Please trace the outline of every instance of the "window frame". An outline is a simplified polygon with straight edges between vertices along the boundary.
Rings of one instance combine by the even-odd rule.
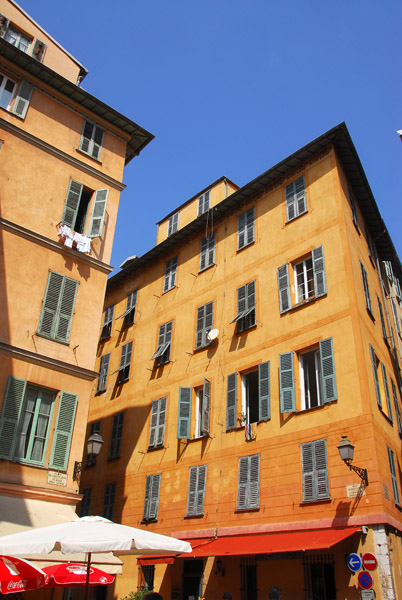
[[[214,230],[212,233],[208,234],[203,238],[201,240],[200,257],[200,261],[199,272],[205,271],[207,269],[215,265],[215,257],[216,237],[216,233]]]
[[[33,42],[34,38],[29,37],[20,30],[12,25],[11,26],[9,21],[4,36],[5,41],[6,41],[23,52],[29,55],[29,50]],[[10,31],[16,35],[14,39],[11,35],[10,35]],[[21,44],[22,40],[23,41],[27,42],[24,47],[24,43]],[[12,41],[7,37],[11,37],[14,41]]]
[[[90,238],[97,237],[101,237],[102,233],[109,191],[108,187],[95,190],[88,188],[78,181],[71,178],[68,187],[61,220],[60,223],[68,227],[72,230],[83,235],[86,229],[86,224],[91,204],[92,204],[92,211],[87,233],[85,235]]]
[[[170,216],[168,222],[168,228],[167,237],[169,237],[173,234],[178,230],[179,218],[179,211],[177,211],[177,212]]]
[[[138,289],[134,289],[131,293],[128,294],[126,304],[126,310],[117,318],[119,319],[123,318],[123,322],[122,327],[124,329],[130,327],[134,323],[136,307],[138,293]]]
[[[231,324],[236,322],[236,334],[242,333],[247,330],[257,325],[256,312],[256,280],[253,280],[237,289],[237,315],[231,322]]]
[[[286,185],[285,188],[286,218],[286,223],[290,222],[302,215],[308,212],[307,205],[307,197],[305,180],[305,176],[302,175]]]
[[[254,207],[252,207],[240,214],[237,219],[237,251],[239,251],[255,242],[255,212]]]
[[[203,385],[194,388],[181,386],[179,390],[178,415],[177,424],[177,439],[192,440],[210,436],[211,391],[212,387],[211,381],[204,377]],[[193,402],[195,402],[195,411],[194,427],[192,423]],[[192,429],[194,429],[194,437],[191,436]],[[202,389],[202,400],[199,394]]]
[[[3,80],[0,84],[0,107],[9,112],[15,96],[18,85],[16,81],[7,75],[3,72],[0,72],[0,76],[2,76]],[[10,94],[9,100],[8,100],[7,104],[3,106],[2,101],[2,97],[4,92]],[[9,90],[5,90],[6,86],[9,81],[13,84],[13,90],[10,92]]]
[[[361,261],[360,263],[362,280],[365,299],[365,302],[367,310],[372,318],[374,318],[373,313],[371,300],[369,286],[367,271]]]
[[[103,325],[102,325],[101,329],[100,342],[111,337],[112,330],[112,326],[114,317],[115,303],[105,308]]]
[[[121,349],[120,365],[118,371],[117,369],[118,375],[116,381],[116,385],[118,385],[127,382],[129,379],[132,354],[133,345],[133,341],[130,341],[122,346]]]
[[[260,363],[255,367],[239,373],[241,380],[241,403],[242,411],[244,411],[245,402],[243,396],[243,377],[252,372],[258,371],[258,423],[270,420],[271,416],[271,389],[270,362],[269,360]],[[237,428],[237,423],[239,419],[238,413],[237,382],[238,372],[227,375],[226,408],[226,432]],[[246,419],[245,423],[242,422],[240,426],[246,426],[252,424]]]
[[[378,407],[384,416],[393,424],[393,418],[390,394],[389,392],[388,379],[386,368],[383,362],[381,362],[375,351],[374,347],[370,343],[369,345],[370,355],[371,359],[374,382],[375,391]],[[387,406],[388,415],[383,408],[383,400],[384,398]],[[380,384],[379,371],[381,367],[382,375],[382,387]]]
[[[173,320],[170,321],[159,326],[158,339],[158,343],[157,348],[149,360],[155,360],[155,366],[157,367],[161,366],[170,362],[170,353],[172,340],[173,324]]]
[[[178,262],[178,254],[170,259],[165,263],[165,273],[164,278],[163,293],[165,293],[176,287],[176,282]]]
[[[195,343],[195,350],[203,349],[211,344],[211,342],[207,336],[209,332],[213,329],[214,305],[214,301],[211,301],[197,308],[196,328]]]
[[[80,141],[79,150],[92,158],[98,161],[100,160],[100,153],[102,149],[105,129],[94,122],[90,120],[85,120],[83,126],[81,137]],[[89,128],[92,130],[89,133]]]
[[[82,492],[83,496],[81,500],[80,515],[80,517],[89,516],[90,514],[90,510],[92,495],[92,488],[86,488],[82,490]]]
[[[210,189],[199,196],[198,201],[198,212],[197,216],[199,217],[210,209]]]
[[[284,264],[277,268],[278,289],[280,314],[284,314],[290,310],[307,304],[327,295],[327,281],[325,263],[324,247],[322,245],[313,249],[307,254],[296,261]],[[296,297],[291,291],[289,265],[291,266],[293,271],[295,266],[310,257],[312,258],[314,289],[314,294],[300,302],[292,302]]]

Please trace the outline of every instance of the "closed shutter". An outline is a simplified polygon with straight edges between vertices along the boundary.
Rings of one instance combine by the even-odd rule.
[[[192,387],[180,387],[179,390],[178,422],[177,431],[177,439],[190,439],[191,411],[191,403]]]
[[[283,353],[279,355],[279,372],[280,394],[280,404],[282,413],[295,412],[295,392],[294,385],[293,362],[293,351],[288,353]]]
[[[326,278],[324,256],[323,246],[315,248],[312,252],[312,258],[314,277],[314,283],[315,297],[319,297],[324,295],[327,293]]]
[[[208,379],[204,378],[203,390],[202,413],[201,431],[203,435],[209,435],[210,431],[210,415],[211,393],[211,383]]]
[[[387,404],[388,414],[390,421],[393,422],[393,419],[391,402],[388,383],[388,379],[385,366],[384,363],[381,363],[381,367],[382,371],[384,386],[386,400]]]
[[[291,307],[290,288],[289,284],[288,263],[278,268],[277,273],[278,279],[279,299],[280,309],[280,313],[288,311]]]
[[[203,515],[205,492],[207,464],[195,467],[191,467],[189,471],[189,486],[188,491],[187,516]]]
[[[227,377],[227,405],[226,426],[227,430],[235,428],[236,424],[236,415],[237,393],[237,374],[233,373]]]
[[[241,249],[254,241],[254,208],[252,208],[238,216],[238,249]]]
[[[395,408],[398,431],[401,438],[402,434],[402,425],[401,414],[398,399],[397,391],[396,386],[391,378],[391,383]]]
[[[97,387],[97,392],[100,392],[106,390],[108,373],[110,360],[110,353],[101,356],[100,368]]]
[[[119,374],[117,380],[117,384],[128,380],[129,376],[133,342],[130,342],[122,346],[121,353],[121,357],[120,361]]]
[[[200,271],[201,271],[214,264],[215,260],[215,231],[214,233],[209,234],[201,240],[200,263]]]
[[[377,402],[380,409],[382,409],[382,403],[379,382],[378,378],[377,363],[374,348],[370,345],[369,344],[371,357],[373,372],[375,387]]]
[[[286,200],[287,218],[287,222],[302,214],[307,210],[304,176],[302,176],[286,186],[285,191]]]
[[[152,478],[150,494],[149,509],[149,520],[156,520],[158,513],[159,498],[160,488],[160,484],[161,474],[151,476]]]
[[[43,62],[43,58],[47,47],[46,44],[38,39],[36,39],[35,42],[33,49],[32,54],[33,57],[40,62]]]
[[[196,499],[196,514],[199,515],[203,514],[206,482],[206,477],[207,465],[202,465],[198,467],[198,477]]]
[[[364,290],[366,306],[370,313],[372,314],[372,308],[370,295],[369,288],[367,273],[362,263],[360,263]]]
[[[67,342],[69,337],[78,283],[78,282],[67,278],[57,273],[51,271],[49,275],[43,306],[38,328],[38,333],[58,341]]]
[[[303,489],[303,501],[310,501],[328,498],[329,494],[328,473],[327,467],[326,440],[323,439],[301,445],[302,465]]]
[[[322,382],[323,402],[326,403],[337,399],[337,392],[334,361],[333,346],[332,337],[324,340],[320,341],[319,345],[320,351],[320,361]]]
[[[380,316],[383,337],[387,344],[388,344],[387,333],[385,321],[383,311],[382,305],[380,300],[378,296],[377,295],[377,300],[378,308]]]
[[[109,190],[107,189],[96,190],[94,203],[88,235],[90,237],[94,237],[101,236],[106,209],[108,194]]]
[[[168,398],[164,397],[159,400],[159,407],[158,424],[156,438],[156,444],[159,448],[159,446],[163,446],[164,442],[164,436],[166,417],[166,407],[167,399]]]
[[[400,498],[399,493],[397,476],[393,451],[388,447],[387,447],[389,463],[391,477],[394,499],[396,506],[400,506]]]
[[[302,466],[303,492],[303,501],[310,501],[315,499],[314,472],[313,444],[312,441],[308,443],[302,444],[301,448]]]
[[[323,499],[329,496],[328,471],[327,466],[326,439],[318,440],[314,443],[315,466],[316,472],[316,481],[317,499]]]
[[[120,457],[121,448],[123,432],[124,420],[124,412],[121,412],[114,415],[113,420],[109,451],[109,458],[116,458]]]
[[[354,224],[358,229],[358,223],[356,207],[354,197],[350,188],[349,187],[348,193],[349,191],[349,201],[351,209],[352,215],[352,219]]]
[[[83,189],[83,184],[73,180],[70,180],[68,191],[63,212],[62,220],[62,224],[66,225],[71,228],[74,229],[75,224]]]
[[[260,364],[258,368],[259,386],[259,421],[269,420],[271,416],[270,405],[270,362],[268,361]]]
[[[12,113],[18,116],[23,119],[25,118],[29,105],[33,90],[33,85],[26,81],[27,80],[22,80],[16,97],[13,106]]]
[[[238,485],[237,510],[259,508],[259,469],[260,455],[252,455],[254,456],[242,457],[239,458],[239,472]]]
[[[165,269],[164,285],[163,292],[165,292],[175,287],[177,267],[178,258],[177,256],[166,262]]]
[[[60,302],[57,326],[55,333],[55,340],[67,342],[69,337],[73,313],[77,290],[78,288],[78,282],[67,278],[64,278]],[[57,322],[57,315],[56,320]]]
[[[17,428],[22,408],[27,382],[24,380],[9,376],[2,409],[2,413],[0,421],[0,458],[7,459],[11,459],[13,455],[13,449],[17,433]]]
[[[77,402],[77,395],[68,392],[62,391],[60,397],[60,402],[52,450],[51,457],[49,464],[49,468],[66,471],[67,467],[69,454]]]

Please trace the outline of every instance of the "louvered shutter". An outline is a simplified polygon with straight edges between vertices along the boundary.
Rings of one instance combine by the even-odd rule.
[[[303,491],[303,501],[310,501],[315,499],[314,471],[313,444],[313,442],[309,442],[301,445],[302,469]]]
[[[248,508],[252,509],[259,507],[259,475],[260,455],[254,455],[249,457],[249,463],[250,467],[249,476],[249,493]]]
[[[393,419],[391,402],[388,383],[388,379],[385,366],[384,363],[381,363],[382,374],[383,378],[385,394],[387,404],[388,414],[390,421],[393,422]]]
[[[192,387],[180,387],[179,390],[178,422],[177,431],[177,439],[190,439],[191,411],[191,401]]]
[[[188,488],[187,511],[187,516],[194,516],[196,513],[196,498],[197,494],[198,472],[198,467],[190,467],[189,472],[189,484]]]
[[[68,279],[61,275],[51,271],[49,275],[41,314],[38,327],[38,333],[47,337],[55,339],[59,341],[68,341],[68,339],[78,282]]]
[[[10,23],[10,19],[9,19],[4,15],[1,12],[0,15],[0,38],[4,38],[6,34]]]
[[[253,242],[254,240],[254,208],[250,209],[246,212],[246,222],[245,245],[247,245]]]
[[[57,326],[54,338],[59,341],[66,342],[68,341],[70,332],[76,296],[78,286],[78,282],[65,277],[64,278],[58,312],[56,316]]]
[[[282,413],[295,412],[295,392],[294,385],[293,362],[293,351],[288,353],[283,353],[279,355],[279,372],[280,394],[280,404]]]
[[[237,315],[236,320],[239,320],[243,315],[246,310],[247,304],[247,287],[246,285],[239,288],[238,287],[237,294]]]
[[[324,295],[327,293],[326,278],[324,256],[323,246],[315,248],[312,252],[312,258],[314,278],[314,283],[315,297],[319,297]]]
[[[159,401],[160,400],[156,400],[152,402],[151,419],[150,428],[150,432],[148,446],[151,447],[156,447],[156,436],[158,423]]]
[[[151,476],[152,481],[150,493],[149,510],[149,519],[153,520],[157,520],[158,511],[161,474]]]
[[[393,451],[388,447],[387,447],[389,463],[391,478],[393,491],[394,499],[396,505],[400,506],[400,498],[399,493],[397,476]]]
[[[162,397],[164,398],[159,399],[159,404],[158,423],[156,439],[156,446],[163,446],[164,442],[164,436],[166,416],[166,405],[167,401],[166,397]]]
[[[65,471],[67,468],[69,454],[77,402],[77,395],[68,392],[62,391],[60,397],[60,402],[55,432],[53,442],[51,457],[49,464],[49,468]]]
[[[297,211],[297,217],[307,211],[306,198],[305,185],[304,176],[299,177],[294,183],[295,188],[295,199]]]
[[[202,465],[198,467],[198,479],[197,483],[196,504],[196,514],[199,515],[203,514],[204,508],[204,504],[206,481],[206,477],[207,465]]]
[[[20,86],[16,97],[13,106],[12,113],[18,116],[23,119],[25,118],[28,109],[34,86],[25,80],[21,80]]]
[[[38,39],[36,39],[34,45],[33,49],[32,54],[33,57],[40,62],[43,62],[43,59],[47,46],[46,44]]]
[[[11,459],[13,455],[13,449],[17,433],[17,428],[22,408],[27,382],[24,380],[9,376],[5,395],[2,408],[2,412],[0,422],[0,458],[7,459]]]
[[[149,475],[151,476],[146,476],[145,496],[144,500],[143,521],[145,521],[149,519],[149,515],[150,501],[152,482],[152,477],[154,476]]]
[[[177,256],[166,262],[165,269],[165,273],[163,293],[175,287],[177,267],[177,263],[178,259]]]
[[[237,510],[259,508],[259,467],[260,455],[252,455],[254,456],[242,457],[239,458],[239,472],[238,487]]]
[[[316,494],[317,499],[327,498],[329,495],[328,472],[327,465],[326,440],[317,440],[314,444],[315,467],[316,471]]]
[[[246,213],[242,213],[242,214],[238,216],[238,249],[242,249],[245,245],[246,233]]]
[[[101,357],[99,374],[97,388],[97,392],[106,390],[108,373],[110,360],[110,352]]]
[[[324,340],[320,341],[319,345],[320,351],[320,360],[322,384],[323,400],[324,403],[332,401],[337,399],[337,392],[334,361],[333,346],[332,337]]]
[[[294,189],[294,182],[293,182],[285,187],[286,206],[287,214],[287,221],[290,221],[295,218],[296,214],[295,192]]]
[[[74,229],[76,219],[81,198],[83,189],[83,184],[73,180],[70,180],[68,191],[63,212],[62,220],[62,224],[66,225],[71,228]]]
[[[349,201],[351,209],[352,215],[352,219],[354,224],[358,229],[358,224],[356,207],[355,202],[351,189],[349,188],[348,193],[349,191]]]
[[[215,231],[214,233],[209,234],[201,240],[200,263],[200,271],[201,271],[214,264],[215,260]]]
[[[291,307],[290,289],[289,282],[288,268],[288,264],[285,264],[277,269],[278,283],[279,295],[280,313],[288,311]]]
[[[201,431],[203,435],[209,435],[210,431],[210,412],[211,390],[211,383],[208,379],[204,378],[203,390],[202,413]]]
[[[91,221],[88,233],[89,237],[94,237],[101,236],[105,214],[107,201],[109,190],[107,189],[102,189],[95,192],[95,197]]]
[[[261,363],[258,367],[259,395],[259,421],[269,420],[271,416],[270,405],[270,361]]]
[[[131,361],[132,347],[133,342],[130,342],[122,346],[121,353],[121,357],[120,361],[119,374],[117,380],[117,384],[126,381],[129,377],[130,365]]]
[[[245,316],[251,312],[255,307],[256,306],[255,285],[255,281],[252,281],[246,285],[246,314]]]
[[[365,297],[366,306],[370,313],[372,313],[371,299],[370,296],[368,280],[367,273],[362,263],[360,263],[361,269],[362,278]]]
[[[204,342],[206,344],[208,341],[206,337],[207,333],[212,330],[213,326],[213,302],[211,302],[205,305],[205,315],[204,336],[205,339]]]
[[[227,430],[235,428],[236,424],[236,415],[237,393],[237,375],[238,374],[234,373],[227,376],[227,405],[226,426]]]
[[[369,344],[371,357],[373,372],[375,387],[377,402],[380,409],[382,409],[382,404],[378,375],[376,357],[374,349],[371,345],[370,346]]]
[[[84,152],[88,153],[91,141],[94,124],[88,121],[85,121],[81,138],[80,145],[80,150]]]
[[[249,480],[249,457],[240,457],[239,460],[238,490],[237,501],[237,509],[247,509],[247,495]]]
[[[205,319],[206,305],[203,305],[197,309],[197,319],[196,342],[196,348],[203,346],[204,342],[204,329]]]
[[[378,308],[380,316],[381,324],[382,328],[382,332],[384,340],[388,343],[386,326],[384,317],[382,305],[380,300],[378,296],[377,295],[377,300]]]
[[[396,416],[399,435],[402,436],[402,425],[401,414],[398,399],[397,391],[396,386],[391,378],[391,383],[393,395],[395,410]]]
[[[207,261],[208,247],[209,246],[207,237],[206,237],[201,240],[200,261],[200,271],[201,271],[205,269],[207,265]]]

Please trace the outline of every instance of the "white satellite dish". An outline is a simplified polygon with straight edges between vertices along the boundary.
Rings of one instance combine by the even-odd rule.
[[[219,330],[217,329],[213,329],[207,333],[207,337],[208,341],[212,341],[216,339],[217,338],[219,334]]]

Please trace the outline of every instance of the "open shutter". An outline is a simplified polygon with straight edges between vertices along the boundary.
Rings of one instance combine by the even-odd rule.
[[[245,316],[251,312],[255,307],[256,306],[255,285],[255,281],[252,281],[246,285],[246,314]]]
[[[247,508],[247,495],[249,479],[249,456],[245,457],[240,457],[239,460],[238,490],[237,501],[237,509],[243,509]]]
[[[51,271],[49,275],[39,323],[38,328],[38,333],[48,337],[52,337],[56,328],[55,326],[57,322],[60,296],[62,291],[64,277],[57,273]]]
[[[315,499],[314,490],[315,492],[314,479],[314,470],[313,447],[313,442],[309,442],[301,445],[302,470],[303,490],[303,501],[310,501]]]
[[[294,385],[293,362],[293,351],[288,353],[283,353],[279,355],[279,372],[280,394],[280,405],[282,413],[295,412],[295,392]]]
[[[77,402],[77,395],[67,392],[61,391],[60,402],[50,462],[49,463],[49,468],[66,471],[67,467],[76,408]]]
[[[37,60],[40,62],[43,62],[43,58],[47,47],[46,44],[38,39],[36,39],[34,45],[32,52],[32,56]]]
[[[151,476],[152,481],[150,493],[149,512],[149,519],[153,520],[157,520],[159,502],[160,484],[161,474]]]
[[[107,201],[109,190],[107,189],[96,190],[94,203],[88,235],[90,237],[94,237],[101,236],[105,214]]]
[[[319,499],[328,498],[329,494],[328,474],[327,463],[326,442],[325,438],[321,440],[317,440],[314,444],[314,452],[316,475],[316,498]]]
[[[314,277],[314,283],[315,297],[319,297],[324,295],[327,293],[326,278],[324,257],[323,246],[315,248],[312,252],[312,258]]]
[[[269,420],[271,416],[270,412],[270,361],[261,363],[258,367],[259,387],[259,421]]]
[[[289,283],[288,264],[285,264],[277,269],[279,295],[280,313],[285,312],[291,308],[290,287]]]
[[[370,346],[369,344],[371,357],[373,372],[375,387],[377,402],[380,409],[382,409],[382,403],[379,382],[378,377],[377,366],[376,357],[374,349],[371,345]]]
[[[179,387],[179,399],[178,416],[177,439],[190,439],[191,411],[191,401],[192,387]]]
[[[33,90],[33,85],[26,81],[27,80],[22,80],[19,87],[18,92],[13,105],[12,113],[18,116],[23,119],[26,115],[29,105]]]
[[[196,348],[201,347],[204,343],[205,322],[206,304],[197,309],[197,319],[196,342]]]
[[[78,282],[65,277],[64,276],[59,308],[57,316],[57,326],[54,337],[57,341],[67,342],[69,338],[77,290],[78,288]]]
[[[378,308],[380,316],[383,337],[387,344],[388,344],[387,333],[386,327],[383,310],[381,302],[377,294],[377,300]]]
[[[391,378],[391,383],[393,395],[395,411],[399,435],[402,436],[402,425],[401,414],[399,405],[398,400],[396,385],[394,383],[392,379]],[[1,440],[1,435],[0,438]]]
[[[110,353],[109,353],[102,356],[101,358],[99,374],[97,388],[97,393],[106,390],[108,373],[110,360]]]
[[[369,288],[367,273],[362,263],[361,264],[360,262],[363,285],[365,297],[366,306],[370,313],[372,313],[372,308],[370,295]]]
[[[319,345],[320,351],[320,361],[322,382],[323,402],[326,403],[337,399],[337,393],[334,360],[332,337],[324,340],[320,341]]]
[[[4,38],[7,32],[9,26],[10,20],[6,16],[1,13],[0,14],[0,38]]]
[[[13,455],[13,448],[17,433],[17,428],[23,403],[27,382],[24,380],[9,376],[5,395],[3,403],[2,412],[0,422],[0,458],[7,459],[11,459]]]
[[[150,498],[151,494],[152,481],[152,477],[151,475],[146,477],[145,496],[144,501],[143,520],[145,521],[149,519]]]
[[[81,198],[83,189],[83,184],[73,180],[70,180],[69,186],[65,203],[62,219],[62,223],[73,229],[75,224],[77,214]]]
[[[381,363],[381,367],[382,371],[384,386],[386,400],[387,404],[388,414],[390,420],[393,424],[393,420],[392,409],[389,390],[388,381],[386,370],[384,363]]]
[[[236,415],[237,393],[237,375],[238,374],[234,373],[227,376],[227,406],[226,425],[227,431],[236,427]]]
[[[166,404],[167,400],[165,396],[159,400],[159,417],[157,430],[156,441],[156,446],[162,446],[164,442],[164,436],[166,416]]]
[[[391,477],[394,499],[395,503],[400,507],[400,498],[399,493],[397,476],[393,451],[388,447],[387,447],[389,463]]]
[[[297,216],[303,214],[307,209],[306,199],[305,184],[304,176],[299,177],[294,183],[295,187],[295,197]]]
[[[211,389],[211,383],[208,379],[204,378],[203,391],[202,416],[201,429],[202,435],[209,435],[210,431],[210,411]]]

